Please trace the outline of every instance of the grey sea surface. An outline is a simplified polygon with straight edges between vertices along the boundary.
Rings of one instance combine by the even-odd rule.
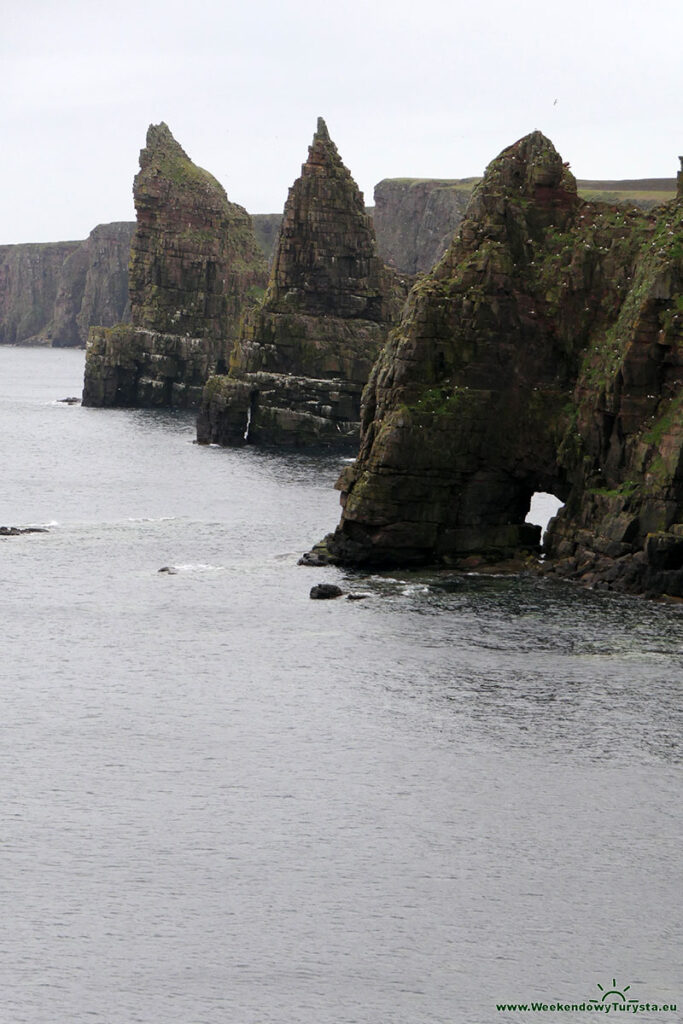
[[[681,690],[683,682],[683,608],[531,578],[466,576],[434,571],[363,574],[297,567],[297,557],[337,524],[339,456],[197,447],[192,417],[182,414],[81,408],[58,400],[81,392],[83,352],[0,347],[0,435],[3,449],[2,526],[47,526],[48,532],[1,538],[0,897],[0,1021],[7,1024],[487,1024],[540,1019],[538,1013],[497,1011],[496,1003],[588,1003],[615,986],[643,1002],[678,1002],[678,1013],[638,1014],[644,1020],[682,1020],[681,835]],[[310,601],[309,589],[319,581],[370,595],[363,601]],[[559,1016],[568,1022],[595,1016],[578,1011]]]

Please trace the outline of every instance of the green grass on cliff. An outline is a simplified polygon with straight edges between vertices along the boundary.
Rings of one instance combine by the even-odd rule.
[[[632,204],[648,210],[669,201],[675,197],[675,188],[669,191],[659,190],[637,190],[629,189],[623,190],[597,189],[586,189],[579,187],[578,193],[583,200],[623,204]]]
[[[195,164],[186,156],[174,152],[169,154],[165,153],[157,154],[155,163],[162,175],[179,187],[198,189],[204,191],[208,189],[225,194],[222,186],[212,174]]]

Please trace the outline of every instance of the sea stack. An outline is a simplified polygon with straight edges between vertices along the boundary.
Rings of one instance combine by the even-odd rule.
[[[226,445],[263,442],[289,444],[358,442],[361,391],[397,310],[396,282],[379,258],[371,219],[366,214],[362,194],[341,159],[321,117],[300,176],[289,191],[267,292],[261,306],[248,314],[230,360],[230,375],[214,376],[207,382],[198,423],[198,440]]]
[[[683,596],[683,196],[651,212],[580,200],[573,176],[549,140],[536,131],[508,148],[488,167],[457,236],[443,260],[411,292],[403,319],[377,361],[364,396],[360,458],[340,479],[343,510],[340,526],[307,559],[357,565],[443,564],[467,568],[539,554],[540,531],[524,522],[532,493],[547,490],[567,502],[551,527],[547,549],[551,570],[601,586]]]
[[[129,288],[132,324],[107,329],[93,328],[88,338],[83,402],[88,405],[153,406],[196,406],[206,379],[217,367],[225,366],[238,332],[239,319],[247,304],[262,294],[268,276],[264,256],[257,244],[248,214],[242,207],[229,201],[222,186],[211,174],[195,165],[176,141],[165,123],[150,126],[134,185],[137,224],[131,247]]]

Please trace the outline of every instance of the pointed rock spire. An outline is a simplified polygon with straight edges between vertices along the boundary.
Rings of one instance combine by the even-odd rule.
[[[290,312],[381,320],[387,318],[383,312],[383,265],[378,256],[373,226],[365,210],[363,197],[350,173],[343,163],[323,118],[318,118],[317,128],[300,176],[289,191],[267,301],[269,308]]]
[[[293,444],[328,443],[336,445],[354,442],[358,437],[361,393],[375,359],[384,342],[397,301],[393,293],[394,283],[377,255],[373,225],[365,210],[362,195],[339,155],[321,117],[301,173],[289,192],[269,286],[263,304],[244,318],[238,341],[230,357],[230,375],[212,377],[207,385],[198,421],[198,440],[229,445],[261,442]]]

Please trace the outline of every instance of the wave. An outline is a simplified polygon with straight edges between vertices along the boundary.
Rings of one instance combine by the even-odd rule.
[[[162,572],[172,574],[183,572],[209,572],[222,571],[224,566],[202,563],[182,563],[180,564],[172,564],[158,569],[157,572]]]
[[[174,521],[179,517],[173,516],[147,517],[128,517],[128,522],[149,522],[147,523]]]

